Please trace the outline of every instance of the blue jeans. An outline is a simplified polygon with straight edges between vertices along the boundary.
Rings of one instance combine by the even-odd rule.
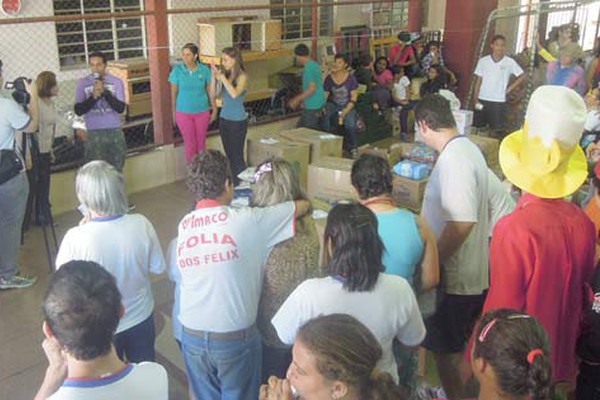
[[[18,270],[17,263],[17,258],[20,245],[22,224],[26,209],[29,186],[26,174],[23,172],[0,185],[0,277],[7,279],[14,277]]]
[[[254,400],[258,399],[262,362],[262,349],[260,336],[256,328],[252,328],[247,331],[243,338],[232,340],[216,340],[207,335],[201,337],[190,333],[184,328],[182,339],[182,350],[187,372],[188,378],[196,398],[204,400]]]
[[[115,335],[115,346],[117,354],[122,360],[126,360],[130,362],[137,363],[144,361],[155,361],[155,329],[153,313],[147,319],[136,325],[126,330]]]
[[[344,149],[348,150],[357,149],[357,129],[358,115],[354,107],[346,116],[343,121]],[[325,120],[326,130],[330,132],[336,133],[339,128],[338,123],[338,112],[345,108],[329,102],[326,105],[326,115]]]

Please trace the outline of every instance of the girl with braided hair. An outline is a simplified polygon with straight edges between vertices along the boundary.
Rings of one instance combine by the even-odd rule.
[[[480,384],[479,400],[504,399],[515,399],[547,400],[551,399],[552,376],[551,372],[550,349],[548,336],[540,322],[535,318],[527,314],[509,309],[500,309],[488,312],[481,320],[476,332],[471,364],[475,376]]]

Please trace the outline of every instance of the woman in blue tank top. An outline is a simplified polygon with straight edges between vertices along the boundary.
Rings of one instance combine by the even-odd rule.
[[[238,174],[247,168],[244,158],[244,148],[247,131],[247,114],[244,107],[244,103],[247,91],[247,76],[245,72],[242,57],[239,50],[231,46],[222,50],[221,67],[212,66],[216,94],[222,95],[222,105],[219,123],[220,135],[225,152],[230,162],[235,185],[239,184]]]
[[[407,210],[396,206],[392,198],[392,173],[387,161],[381,157],[370,154],[363,154],[353,165],[351,175],[352,184],[357,191],[361,203],[371,209],[375,214],[378,220],[378,232],[385,246],[383,261],[387,273],[401,276],[409,281],[415,290],[417,295],[430,290],[437,286],[439,279],[439,272],[436,239],[424,220]]]

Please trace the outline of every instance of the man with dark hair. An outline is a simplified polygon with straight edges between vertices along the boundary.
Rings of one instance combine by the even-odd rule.
[[[422,215],[432,229],[437,240],[441,278],[441,291],[443,295],[434,314],[425,320],[428,333],[423,345],[434,353],[440,379],[449,398],[454,399],[461,398],[463,389],[458,366],[468,338],[481,311],[489,283],[488,268],[488,179],[486,162],[477,146],[464,136],[458,135],[455,122],[448,101],[438,94],[432,94],[424,97],[416,108],[415,115],[417,126],[425,143],[440,153],[425,190]]]
[[[79,80],[76,90],[75,105],[75,113],[80,116],[84,116],[87,131],[81,134],[81,138],[85,141],[85,162],[96,160],[105,160],[122,173],[125,159],[126,145],[124,134],[121,128],[121,115],[126,109],[124,88],[121,80],[106,72],[107,62],[106,56],[100,52],[96,52],[89,55],[90,74]]]
[[[38,128],[38,101],[37,90],[27,85],[26,89],[31,94],[31,100],[27,112],[16,102],[11,98],[0,97],[0,159],[0,164],[5,172],[4,165],[15,164],[8,175],[0,174],[0,289],[10,289],[25,288],[35,284],[38,278],[22,276],[18,273],[17,261],[20,242],[22,225],[26,209],[29,187],[23,161],[18,154],[15,137],[15,131],[36,132]],[[2,71],[2,62],[0,59],[0,88],[3,84]],[[13,162],[18,158],[21,163]]]
[[[302,93],[296,96],[289,101],[289,106],[293,109],[297,109],[303,102],[304,110],[298,122],[298,127],[305,127],[313,129],[322,130],[323,118],[323,110],[326,100],[323,87],[323,81],[321,68],[318,63],[311,59],[309,48],[304,44],[298,44],[294,50],[297,62],[304,67],[302,77]]]
[[[44,380],[35,400],[48,399],[58,400],[63,399],[119,399],[131,398],[164,400],[168,399],[168,381],[165,369],[154,362],[144,362],[137,364],[127,364],[120,360],[116,353],[113,342],[115,330],[124,311],[120,294],[113,276],[96,263],[85,261],[72,261],[65,264],[52,275],[42,307],[44,315],[43,330],[45,338],[42,346],[49,361]]]
[[[505,134],[505,121],[507,109],[507,96],[521,84],[525,77],[522,69],[513,58],[506,56],[505,39],[503,35],[494,35],[491,46],[492,53],[479,59],[475,71],[475,88],[474,92],[475,126],[482,127],[489,125],[492,134],[502,138]],[[509,86],[510,76],[517,77]]]
[[[208,150],[198,154],[188,166],[187,184],[197,200],[196,208],[182,219],[178,227],[177,264],[181,275],[179,320],[183,326],[182,349],[189,381],[196,398],[206,400],[228,398],[255,400],[259,389],[262,360],[261,339],[255,324],[262,285],[263,270],[270,251],[278,243],[294,236],[295,218],[307,214],[311,203],[302,200],[261,208],[246,207],[241,209],[229,207],[233,197],[233,180],[228,159],[218,151]],[[254,178],[258,181],[263,173],[272,169],[270,163],[264,163],[256,173]]]

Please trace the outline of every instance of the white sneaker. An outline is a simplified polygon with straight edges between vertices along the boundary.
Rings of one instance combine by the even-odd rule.
[[[0,290],[9,289],[14,289],[25,288],[29,287],[33,285],[37,282],[37,277],[34,276],[32,277],[16,275],[11,278],[0,278]]]

